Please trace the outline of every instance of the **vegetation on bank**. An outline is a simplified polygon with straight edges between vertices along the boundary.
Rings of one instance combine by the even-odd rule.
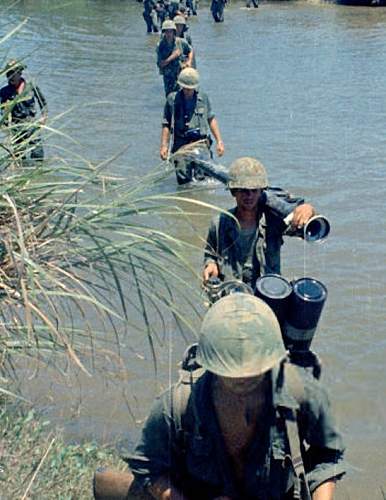
[[[94,471],[102,465],[114,468],[116,470],[124,470],[128,467],[120,458],[113,448],[90,442],[79,444],[70,444],[63,439],[60,430],[51,430],[49,423],[32,410],[23,413],[20,409],[7,409],[4,405],[0,405],[0,498],[5,500],[12,499],[42,499],[47,500],[88,499],[92,497],[92,479]]]
[[[157,371],[157,346],[163,347],[172,323],[174,330],[195,332],[201,300],[195,273],[185,256],[194,249],[190,242],[180,240],[169,234],[167,219],[181,217],[187,222],[195,210],[194,205],[207,206],[199,201],[162,192],[164,179],[172,174],[172,170],[159,167],[143,176],[125,165],[126,177],[122,178],[112,173],[121,155],[94,164],[78,154],[79,146],[59,128],[53,128],[61,121],[51,116],[47,126],[31,121],[27,126],[37,134],[43,133],[47,160],[42,162],[30,161],[30,138],[22,142],[16,140],[8,120],[4,116],[0,122],[0,458],[0,498],[90,498],[91,478],[96,466],[105,465],[123,469],[126,465],[112,452],[90,443],[80,445],[66,443],[59,432],[54,431],[31,410],[25,414],[4,404],[2,397],[19,397],[18,384],[21,369],[32,370],[47,366],[61,374],[80,370],[90,377],[97,369],[100,356],[118,371],[126,369],[130,361],[122,358],[122,350],[151,357]],[[137,353],[138,337],[142,333],[147,352]],[[5,37],[3,41],[23,26],[24,22]],[[0,71],[0,80],[4,81],[4,72]]]

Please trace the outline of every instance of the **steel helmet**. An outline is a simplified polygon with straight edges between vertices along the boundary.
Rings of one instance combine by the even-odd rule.
[[[249,157],[243,157],[235,160],[231,165],[229,169],[229,176],[228,187],[231,189],[264,189],[269,185],[265,168],[261,162],[256,159]]]
[[[26,69],[26,65],[22,62],[18,60],[14,59],[8,61],[4,69],[4,73],[5,72],[7,77],[13,74],[21,72],[25,69]]]
[[[163,33],[166,30],[172,30],[176,31],[176,27],[174,22],[171,20],[165,20],[162,25],[162,27],[161,29]]]
[[[180,72],[177,82],[181,88],[193,89],[195,90],[198,89],[199,85],[199,74],[197,70],[189,67],[184,69]]]
[[[257,297],[244,293],[234,293],[223,298],[216,302],[205,315],[201,328],[200,333],[197,361],[205,369],[220,376],[235,378],[257,376],[271,369],[286,357],[286,351],[282,339],[280,327],[275,315],[268,305]]]
[[[186,25],[186,21],[184,17],[180,15],[178,15],[174,17],[173,21],[177,26],[177,24]]]

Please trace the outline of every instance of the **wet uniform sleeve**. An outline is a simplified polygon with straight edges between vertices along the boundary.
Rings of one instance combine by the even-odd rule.
[[[217,231],[218,219],[212,219],[208,232],[204,253],[204,267],[211,262],[217,263],[219,259],[218,258],[218,244]]]
[[[344,452],[344,447],[341,435],[337,429],[326,390],[314,379],[305,385],[308,402],[305,406],[305,410],[301,414],[299,427],[303,432],[303,437],[310,447],[306,451],[304,461],[309,485],[312,493],[319,485],[326,481],[339,478],[345,474],[346,470],[346,465],[343,458]]]
[[[172,429],[171,422],[170,407],[167,403],[169,400],[167,392],[156,400],[146,421],[139,441],[135,449],[133,454],[128,457],[127,461],[138,486],[144,488],[152,484],[162,475],[170,475],[172,460]]]
[[[209,96],[206,96],[206,100],[207,112],[208,122],[210,122],[215,116],[215,115],[212,109],[210,101],[208,97]]]
[[[172,102],[169,97],[168,97],[165,103],[162,123],[162,127],[168,127],[170,130],[172,127],[172,111],[173,107]]]

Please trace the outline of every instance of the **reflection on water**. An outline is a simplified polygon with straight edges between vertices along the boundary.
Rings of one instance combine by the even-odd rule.
[[[386,146],[385,129],[386,107],[386,9],[355,8],[317,2],[293,2],[289,3],[264,3],[255,11],[240,9],[243,3],[233,3],[227,7],[224,24],[215,26],[205,3],[190,25],[203,87],[208,92],[220,124],[226,148],[225,165],[239,155],[257,156],[266,164],[272,185],[279,185],[309,198],[331,222],[331,235],[324,244],[311,246],[299,240],[288,242],[283,252],[283,273],[289,278],[311,275],[325,282],[330,293],[314,345],[325,361],[324,378],[331,390],[339,422],[345,433],[349,459],[355,469],[339,494],[344,499],[380,498],[380,486],[385,484],[386,442],[383,427],[386,415],[384,309],[386,291],[385,262],[386,213],[384,199]],[[117,173],[130,179],[130,169],[145,173],[158,165],[158,149],[163,97],[162,81],[156,70],[154,52],[158,37],[146,35],[140,5],[135,0],[54,2],[39,0],[17,3],[1,17],[2,30],[28,16],[31,20],[11,44],[3,45],[10,55],[28,56],[29,66],[48,98],[51,118],[72,107],[72,112],[59,122],[64,131],[80,141],[79,152],[93,161],[102,161],[128,145],[128,149],[111,168]],[[62,382],[50,388],[62,401],[51,411],[70,421],[67,429],[72,436],[90,432],[103,437],[111,432],[135,434],[133,420],[142,420],[159,385],[155,385],[150,355],[141,360],[128,351],[127,362],[133,375],[129,380],[108,382],[102,378],[82,382],[82,391],[76,379],[68,390]],[[205,235],[210,213],[203,207],[194,214],[191,227],[181,218],[164,222],[179,236],[199,244]],[[160,350],[159,381],[166,386],[185,345],[171,323],[172,349],[167,338]],[[193,194],[197,199],[226,208],[232,204],[229,193],[220,185]],[[37,401],[46,398],[46,386],[31,381],[28,386]],[[166,192],[178,191],[173,175],[159,189]],[[192,251],[189,260],[197,270],[201,264],[201,254]],[[59,137],[50,138],[51,153],[65,142]],[[80,416],[73,408],[80,397],[82,403]],[[130,418],[127,401],[135,414]]]

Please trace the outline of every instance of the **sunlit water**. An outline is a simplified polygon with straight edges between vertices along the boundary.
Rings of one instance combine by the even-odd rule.
[[[331,220],[332,234],[323,245],[305,245],[299,240],[288,241],[283,254],[283,273],[290,278],[312,274],[328,286],[329,296],[314,344],[324,361],[324,379],[330,390],[340,426],[344,433],[352,472],[340,489],[339,498],[364,499],[381,498],[381,485],[386,486],[386,407],[385,262],[386,212],[385,207],[386,109],[386,9],[339,7],[329,3],[308,2],[262,3],[258,10],[244,10],[241,3],[231,3],[226,10],[224,24],[214,25],[207,6],[202,2],[198,18],[191,19],[191,30],[203,87],[209,94],[221,128],[227,152],[221,161],[227,165],[238,156],[258,156],[268,168],[271,185],[279,185],[306,197]],[[158,36],[146,34],[140,6],[135,0],[54,2],[40,0],[22,1],[5,11],[8,2],[0,1],[2,33],[27,16],[30,21],[12,41],[0,47],[5,57],[19,55],[28,58],[30,72],[35,75],[47,97],[51,119],[69,110],[56,124],[80,143],[79,150],[86,158],[99,162],[128,146],[112,169],[123,176],[129,176],[129,167],[144,173],[157,165],[163,94],[162,80],[155,68],[155,48]],[[148,348],[138,341],[136,350],[145,353],[145,359],[127,355],[132,377],[128,380],[106,381],[103,376],[88,382],[72,380],[71,387],[65,390],[63,380],[51,383],[49,412],[65,424],[69,436],[108,439],[113,434],[126,435],[129,444],[138,433],[132,419],[142,420],[157,389]],[[159,377],[165,384],[172,375],[185,343],[173,334],[173,345],[165,339]],[[230,195],[220,187],[195,194],[196,198],[226,207],[231,204]],[[47,386],[34,380],[26,384],[33,398],[47,405]],[[207,212],[194,219],[195,242],[204,237],[208,223]],[[178,236],[187,237],[193,233],[180,219],[170,224]],[[171,176],[159,190],[176,191],[175,179]],[[47,153],[55,156],[57,139],[51,138]],[[201,255],[191,254],[192,263],[199,268]],[[124,401],[129,400],[133,418]]]

